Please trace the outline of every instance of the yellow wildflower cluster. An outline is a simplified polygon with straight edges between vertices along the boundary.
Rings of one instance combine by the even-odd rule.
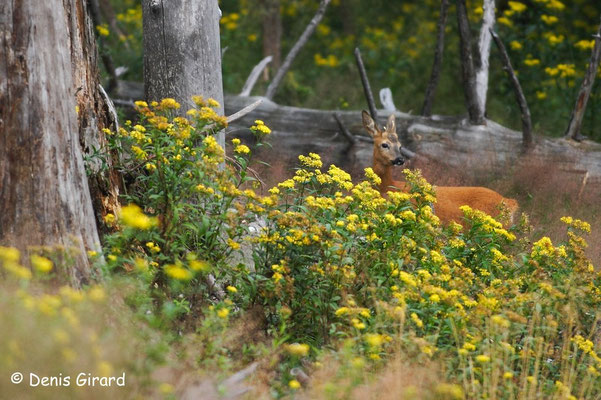
[[[145,230],[157,225],[157,219],[148,216],[143,213],[140,207],[135,204],[130,204],[123,207],[119,216],[120,220],[124,225],[138,229]]]

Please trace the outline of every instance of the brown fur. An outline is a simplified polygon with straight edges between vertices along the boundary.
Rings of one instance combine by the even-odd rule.
[[[482,211],[492,216],[499,216],[501,204],[509,210],[510,223],[512,223],[519,206],[516,200],[505,198],[500,194],[490,189],[483,187],[451,186],[436,186],[435,190],[438,202],[434,205],[435,214],[439,217],[443,224],[447,224],[452,221],[463,223],[463,213],[459,207],[463,205],[467,205],[474,209]],[[407,183],[394,180],[392,176],[392,170],[396,161],[398,166],[399,157],[403,158],[400,152],[401,147],[396,132],[394,115],[389,116],[386,129],[381,130],[366,111],[362,111],[363,125],[374,140],[373,157],[373,170],[382,180],[380,191],[383,195],[390,190],[409,191]],[[382,147],[383,142],[386,146]]]

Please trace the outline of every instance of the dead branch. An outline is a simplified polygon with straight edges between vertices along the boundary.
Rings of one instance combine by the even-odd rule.
[[[476,82],[471,45],[471,39],[470,30],[466,7],[465,0],[457,0],[456,6],[457,10],[457,17],[460,36],[460,50],[462,70],[462,74],[464,89],[464,93],[469,116],[469,122],[473,125],[485,125],[484,111],[480,107],[477,98]]]
[[[252,174],[262,187],[265,187],[265,183],[263,182],[259,176],[258,172],[253,169],[249,167],[247,167],[247,171],[248,171]],[[226,155],[225,159],[230,162],[237,166],[240,170],[242,170],[242,166],[238,161],[233,158]]]
[[[430,79],[426,91],[425,98],[421,114],[424,116],[431,116],[431,112],[437,86],[439,81],[444,49],[445,28],[447,22],[449,2],[448,0],[442,0],[441,5],[440,14],[437,26],[437,42]]]
[[[268,87],[266,92],[265,97],[271,100],[275,94],[283,78],[290,68],[294,60],[303,46],[304,46],[315,30],[325,13],[327,7],[331,0],[321,0],[319,7],[316,13],[301,35],[298,41],[294,45],[286,57],[281,67],[277,72],[274,78]]]
[[[512,83],[517,101],[521,111],[522,127],[522,144],[525,149],[530,149],[533,145],[533,139],[531,115],[526,99],[521,86],[513,68],[507,51],[502,41],[496,32],[491,29],[490,32],[501,54],[503,64],[503,68],[509,76]]]
[[[226,118],[228,124],[234,121],[243,117],[251,112],[255,109],[261,104],[263,100],[261,99],[260,99],[247,106],[235,113],[231,115]]]
[[[574,109],[572,113],[568,127],[566,131],[565,136],[577,141],[580,141],[586,138],[580,132],[588,100],[590,96],[599,64],[601,59],[601,25],[600,25],[597,32],[593,37],[596,38],[589,65],[584,77]]]
[[[358,140],[355,136],[351,134],[343,123],[339,115],[336,111],[333,115],[340,129],[340,132],[347,138],[351,145],[351,146],[356,144]]]
[[[390,88],[382,88],[379,93],[380,101],[385,110],[391,113],[397,111],[397,109],[394,103],[393,98],[392,92]]]
[[[357,47],[354,52],[361,80],[371,116],[374,121],[377,121],[377,112],[373,96],[370,85],[364,65],[359,48]]]
[[[269,63],[273,60],[273,56],[267,56],[260,61],[252,70],[247,79],[239,95],[242,96],[249,96],[259,77],[261,73]]]

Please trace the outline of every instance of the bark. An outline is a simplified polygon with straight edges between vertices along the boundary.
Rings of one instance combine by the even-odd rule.
[[[522,141],[524,149],[530,149],[533,145],[533,139],[531,115],[525,96],[516,74],[512,66],[509,56],[503,43],[497,34],[491,30],[490,32],[500,52],[505,70],[509,76],[512,84],[521,113],[522,125]]]
[[[143,22],[145,96],[147,101],[159,101],[164,98],[173,98],[182,104],[182,114],[194,105],[191,96],[200,95],[206,98],[211,97],[223,105],[223,96],[219,26],[219,10],[217,0],[205,0],[201,1],[191,0],[172,1],[162,0],[144,0],[142,4]],[[223,147],[226,141],[222,132],[218,136],[218,141]],[[222,106],[217,112],[223,114]]]
[[[68,0],[58,3],[25,0],[0,2],[0,142],[0,244],[17,247],[28,255],[33,246],[62,246],[76,249],[73,266],[67,270],[73,284],[79,284],[88,280],[92,273],[85,250],[101,250],[80,143],[85,146],[89,144],[90,136],[95,136],[101,122],[95,115],[103,103],[98,94],[96,60],[93,29],[84,1]]]
[[[494,27],[495,21],[495,0],[483,0],[483,20],[478,43],[479,55],[479,60],[480,62],[476,72],[476,89],[478,105],[480,110],[485,114],[486,106],[489,75],[489,60],[492,37],[490,31]]]
[[[422,116],[430,116],[437,86],[439,81],[441,68],[443,59],[445,31],[448,14],[449,0],[441,0],[441,5],[440,14],[437,26],[437,42],[431,75],[426,91],[424,103],[422,109]]]
[[[319,7],[316,13],[286,57],[282,66],[277,72],[274,78],[267,88],[265,97],[269,99],[273,98],[283,78],[290,68],[294,60],[302,48],[307,42],[314,32],[317,26],[324,16],[326,9],[331,0],[321,0]]]
[[[275,71],[277,71],[281,64],[281,49],[282,27],[282,23],[280,11],[280,0],[262,0],[261,2],[263,7],[262,30],[263,58],[270,56],[272,57],[272,66]]]
[[[578,96],[575,107],[572,113],[568,128],[567,128],[565,136],[573,139],[579,141],[585,138],[580,132],[586,108],[593,86],[598,67],[601,59],[601,24],[595,37],[595,43],[589,65],[584,77]]]
[[[474,125],[481,125],[485,124],[484,113],[479,105],[476,87],[476,81],[471,44],[471,37],[469,24],[466,7],[465,0],[457,0],[456,4],[458,24],[460,36],[460,51],[462,70],[462,75],[466,104],[468,111],[470,123]]]

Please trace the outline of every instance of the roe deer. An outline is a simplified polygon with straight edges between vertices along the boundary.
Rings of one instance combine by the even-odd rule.
[[[463,205],[467,205],[474,209],[482,211],[494,217],[499,214],[499,207],[502,203],[509,211],[510,223],[514,222],[513,218],[518,208],[517,200],[506,198],[493,190],[483,187],[455,187],[435,186],[437,201],[434,207],[434,212],[444,224],[454,221],[463,225],[463,213],[459,207]],[[383,195],[387,192],[393,190],[408,192],[410,188],[405,182],[395,181],[392,177],[392,167],[403,165],[405,160],[401,153],[401,146],[396,131],[394,113],[389,116],[385,129],[381,130],[366,111],[362,112],[363,125],[374,141],[373,154],[373,170],[382,180],[379,190]]]

